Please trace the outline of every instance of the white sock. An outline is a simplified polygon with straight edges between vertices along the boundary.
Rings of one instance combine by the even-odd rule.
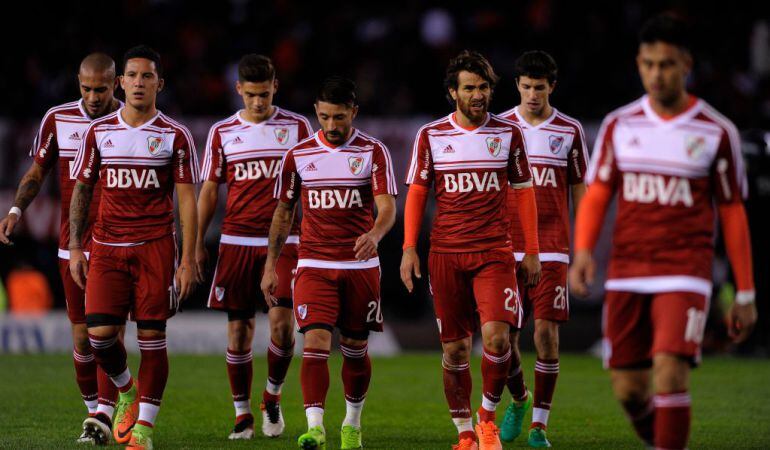
[[[106,414],[108,417],[112,418],[115,409],[114,406],[107,404],[99,403],[97,407],[96,412],[97,414],[100,413]]]
[[[128,366],[125,371],[115,377],[110,377],[110,378],[118,389],[122,388],[128,384],[131,380],[131,375]]]
[[[344,420],[342,424],[343,426],[348,425],[360,428],[360,423],[361,415],[364,404],[364,399],[359,402],[355,403],[346,400],[346,415]]]
[[[274,395],[279,395],[281,394],[282,384],[284,383],[278,384],[273,383],[268,379],[266,383],[266,385],[265,389],[269,394]]]
[[[98,400],[84,400],[84,402],[88,410],[89,415],[90,414],[94,414],[97,410],[98,404]]]
[[[545,409],[541,408],[533,408],[532,419],[532,423],[538,422],[544,424],[542,425],[547,425],[550,410]]]
[[[137,421],[143,421],[154,425],[160,406],[151,403],[139,402],[139,413]]]
[[[456,427],[459,434],[466,432],[473,432],[472,418],[453,418],[452,420]]]
[[[249,399],[241,401],[234,401],[235,413],[236,417],[247,414],[252,414]]]
[[[317,407],[310,407],[305,409],[306,417],[307,417],[308,429],[313,427],[320,426],[323,430],[323,421],[324,409]]]
[[[498,407],[499,402],[494,402],[490,400],[485,396],[483,394],[482,399],[482,408],[488,411],[492,412],[496,411],[497,405]]]

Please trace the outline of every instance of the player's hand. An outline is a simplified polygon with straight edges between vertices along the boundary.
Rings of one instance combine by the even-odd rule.
[[[69,265],[70,272],[72,277],[75,282],[81,289],[85,289],[85,287],[88,269],[88,262],[82,249],[74,248],[69,250],[70,254]]]
[[[381,238],[371,231],[358,237],[355,243],[354,250],[356,259],[360,261],[367,261],[376,255],[378,244]]]
[[[260,287],[262,291],[264,297],[267,302],[274,306],[277,304],[277,300],[273,294],[277,288],[279,280],[276,272],[273,268],[265,267],[264,273],[261,282]]]
[[[400,269],[401,280],[407,289],[409,293],[412,293],[414,288],[412,277],[413,272],[416,278],[421,279],[420,262],[419,256],[416,251],[415,247],[409,247],[404,249],[401,262]]]
[[[734,303],[731,307],[728,313],[728,333],[735,343],[740,343],[746,340],[750,335],[757,320],[757,312],[755,303],[751,303],[742,305]]]
[[[523,272],[525,276],[525,286],[534,286],[538,284],[541,278],[542,273],[541,270],[541,264],[539,260],[539,256],[536,254],[526,254],[522,260],[519,270]]]
[[[569,285],[572,292],[576,295],[582,297],[586,297],[590,291],[588,285],[593,284],[595,275],[595,264],[590,252],[585,250],[582,250],[575,253],[572,263],[569,270]]]
[[[209,256],[206,246],[202,244],[200,245],[196,245],[195,259],[196,271],[196,283],[202,284],[205,280],[205,276],[206,264]]]
[[[19,216],[12,213],[7,215],[0,223],[0,243],[7,245],[13,245],[12,241],[8,237],[10,236],[19,220]]]
[[[192,293],[194,289],[196,281],[196,269],[193,261],[183,258],[175,274],[175,283],[178,290],[177,295],[180,303],[186,300]]]

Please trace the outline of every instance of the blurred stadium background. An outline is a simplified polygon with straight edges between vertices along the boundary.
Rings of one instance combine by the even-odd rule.
[[[731,275],[722,250],[714,265],[715,290],[705,346],[706,352],[733,352],[767,357],[770,346],[770,267],[768,230],[770,226],[770,15],[767,3],[678,1],[573,2],[553,0],[529,0],[469,7],[467,2],[389,2],[386,6],[368,2],[308,2],[231,0],[201,4],[175,0],[125,1],[21,6],[20,17],[29,17],[29,36],[6,35],[0,75],[0,212],[10,208],[17,184],[32,160],[27,156],[40,120],[49,107],[79,98],[75,75],[80,61],[90,51],[103,50],[119,61],[124,50],[141,42],[158,49],[164,58],[166,89],[161,93],[159,108],[191,127],[200,155],[209,126],[242,106],[234,90],[237,61],[243,53],[258,52],[274,58],[280,83],[276,104],[306,115],[316,127],[311,104],[319,81],[327,74],[343,74],[356,80],[362,112],[356,126],[385,141],[393,155],[398,177],[402,180],[413,139],[419,126],[450,111],[441,84],[447,60],[463,48],[484,52],[502,78],[493,98],[492,111],[503,111],[518,103],[512,72],[514,59],[525,50],[540,49],[550,52],[560,65],[560,77],[551,104],[583,122],[591,145],[602,116],[642,94],[634,61],[637,46],[636,33],[644,19],[665,9],[679,12],[693,24],[695,65],[688,87],[734,121],[741,131],[751,190],[747,208],[752,232],[760,323],[752,339],[737,349],[728,342],[721,317],[732,298]],[[50,177],[38,198],[25,214],[13,247],[0,247],[0,312],[0,352],[67,351],[71,344],[57,268],[58,200],[56,177]],[[381,244],[383,308],[389,333],[379,346],[382,353],[410,350],[439,350],[438,341],[427,285],[423,281],[410,297],[398,278],[402,233],[400,213],[396,226]],[[224,317],[203,313],[209,286],[204,284],[184,306],[185,311],[169,324],[171,350],[221,352],[225,344]],[[589,351],[600,338],[601,279],[589,300],[571,299],[572,320],[563,328],[562,349],[572,351]],[[23,318],[7,312],[28,300],[18,295],[36,295],[51,304],[51,312],[41,318]],[[215,255],[219,233],[218,221],[209,229],[208,246]],[[425,232],[421,240],[421,254],[426,256],[428,240]],[[598,260],[606,261],[606,237]],[[523,339],[522,349],[532,349],[531,339]],[[422,230],[429,231],[429,213]],[[225,204],[220,200],[219,220]]]

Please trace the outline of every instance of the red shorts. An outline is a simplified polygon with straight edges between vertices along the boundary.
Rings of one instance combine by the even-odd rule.
[[[383,317],[380,305],[380,267],[357,269],[332,269],[309,267],[301,267],[297,269],[294,290],[294,312],[300,333],[318,327],[331,330],[335,327],[339,328],[342,335],[355,339],[365,339],[369,331],[383,331]]]
[[[534,319],[543,319],[561,323],[569,320],[569,299],[567,289],[567,278],[568,264],[554,261],[547,261],[541,263],[542,271],[542,278],[534,288],[525,286],[525,279],[521,271],[517,269],[517,282],[524,309],[524,317],[522,326],[526,323],[530,316],[534,315]]]
[[[208,307],[219,310],[232,311],[241,311],[250,313],[260,310],[266,313],[272,305],[265,301],[260,286],[267,254],[267,247],[226,244],[220,244],[218,260],[208,301]],[[288,244],[284,246],[276,266],[279,284],[274,295],[278,300],[278,306],[292,308],[292,285],[297,262],[297,244]]]
[[[672,292],[649,294],[643,294],[615,291],[607,291],[604,305],[603,320],[604,338],[604,357],[605,367],[614,368],[645,368],[651,366],[653,354],[668,353],[679,355],[688,359],[695,365],[700,362],[700,348],[706,321],[708,300],[704,295],[690,292]]]
[[[76,324],[85,323],[85,292],[77,285],[72,277],[69,267],[69,259],[59,258],[59,270],[63,286],[68,317],[71,323]]]
[[[431,252],[429,256],[429,283],[433,299],[441,342],[451,342],[471,336],[477,329],[477,321],[483,324],[493,321],[505,322],[514,327],[521,327],[521,304],[515,280],[515,258],[510,251],[496,249],[481,252],[461,253],[443,253]]]
[[[125,247],[111,246],[94,242],[90,258],[86,286],[86,301],[85,306],[87,315],[105,315],[126,318],[130,312],[133,320],[166,320],[175,314],[178,308],[178,301],[174,285],[174,277],[176,262],[176,241],[174,236],[170,235],[140,245]]]

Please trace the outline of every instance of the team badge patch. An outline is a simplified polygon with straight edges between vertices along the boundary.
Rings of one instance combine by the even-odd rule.
[[[225,292],[225,288],[223,287],[216,286],[215,289],[215,296],[217,300],[221,302],[223,300]]]
[[[148,138],[148,149],[151,154],[155,155],[160,148],[162,143],[162,137],[151,136],[149,137]]]
[[[558,154],[561,149],[562,145],[564,141],[564,137],[562,136],[550,135],[549,138],[549,143],[550,151],[554,154]]]
[[[275,136],[279,144],[284,145],[288,142],[289,135],[289,131],[288,128],[275,128],[274,131]]]
[[[307,304],[302,304],[297,307],[297,313],[300,318],[300,319],[304,320],[307,316],[308,309]]]
[[[705,149],[706,144],[705,139],[701,136],[687,136],[685,142],[686,151],[687,155],[690,159],[698,159]]]
[[[363,157],[350,157],[348,158],[349,166],[350,170],[353,175],[357,175],[361,173],[363,166]]]
[[[497,157],[499,155],[502,145],[502,139],[499,137],[487,137],[486,140],[487,148],[489,152],[493,157]]]

